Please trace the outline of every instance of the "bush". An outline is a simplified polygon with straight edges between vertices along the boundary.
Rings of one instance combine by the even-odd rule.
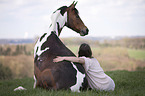
[[[1,64],[0,65],[0,80],[7,79],[11,79],[12,77],[12,70],[11,72],[10,68],[6,67]]]

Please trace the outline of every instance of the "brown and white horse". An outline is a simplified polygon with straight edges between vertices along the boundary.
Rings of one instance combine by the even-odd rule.
[[[58,37],[60,34],[63,27],[66,26],[71,29],[75,31],[81,35],[82,36],[84,36],[88,34],[88,29],[84,24],[80,18],[78,12],[78,11],[75,7],[76,3],[73,2],[69,7],[65,6],[62,7],[56,10],[52,15],[51,20],[52,18],[52,23],[50,26],[50,34],[48,33],[44,33],[38,40],[35,46],[34,51],[34,77],[35,81],[34,84],[34,88],[38,86],[46,89],[52,89],[56,90],[63,89],[69,89],[72,91],[74,91],[79,92],[81,88],[83,89],[87,88],[87,81],[85,77],[85,71],[82,65],[81,64],[65,61],[57,63],[54,63],[53,60],[56,56],[75,56],[61,41]]]

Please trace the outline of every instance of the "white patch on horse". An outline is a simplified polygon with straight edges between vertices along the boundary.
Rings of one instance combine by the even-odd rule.
[[[36,87],[37,80],[34,74],[34,81],[35,79],[33,88],[37,88]]]
[[[73,62],[71,62],[74,68],[76,69],[77,73],[76,77],[77,79],[76,84],[70,87],[71,91],[76,92],[80,92],[79,88],[80,89],[81,86],[82,88],[82,84],[84,80],[85,76],[85,74],[83,74],[80,72],[79,71],[75,65],[74,66]]]
[[[46,41],[48,36],[50,35],[46,34],[44,38],[40,41],[40,37],[38,40],[34,48],[34,59],[36,55],[40,56],[42,53],[49,49],[49,47],[47,47],[43,50],[41,50],[41,48],[42,44]],[[35,51],[37,50],[37,52]],[[39,49],[37,49],[37,48],[38,48]]]
[[[58,36],[58,32],[57,23],[58,21],[60,28],[64,27],[64,26],[67,21],[67,12],[65,12],[63,16],[60,14],[60,11],[62,10],[57,10],[56,12],[52,14],[51,18],[52,22],[51,30],[54,31],[56,31],[56,35]]]

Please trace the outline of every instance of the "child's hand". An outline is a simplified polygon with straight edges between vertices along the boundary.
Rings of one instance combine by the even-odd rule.
[[[56,57],[58,58],[54,58],[53,61],[54,62],[59,62],[64,60],[64,58],[59,56]]]

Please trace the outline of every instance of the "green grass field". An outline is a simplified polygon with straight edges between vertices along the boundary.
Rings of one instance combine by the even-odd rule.
[[[113,71],[109,71],[105,73],[108,74],[115,82],[116,86],[115,91],[112,92],[98,91],[93,90],[89,91],[83,91],[79,93],[75,92],[71,92],[70,90],[61,90],[57,91],[41,89],[40,88],[34,89],[33,88],[33,82],[34,82],[33,78],[16,79],[12,80],[1,80],[0,83],[0,96],[145,96],[145,77],[145,71]],[[14,89],[15,88],[19,86],[22,86],[28,90],[24,91],[13,91]]]
[[[138,50],[132,49],[128,49],[129,56],[132,58],[140,60],[145,60],[145,50]]]

